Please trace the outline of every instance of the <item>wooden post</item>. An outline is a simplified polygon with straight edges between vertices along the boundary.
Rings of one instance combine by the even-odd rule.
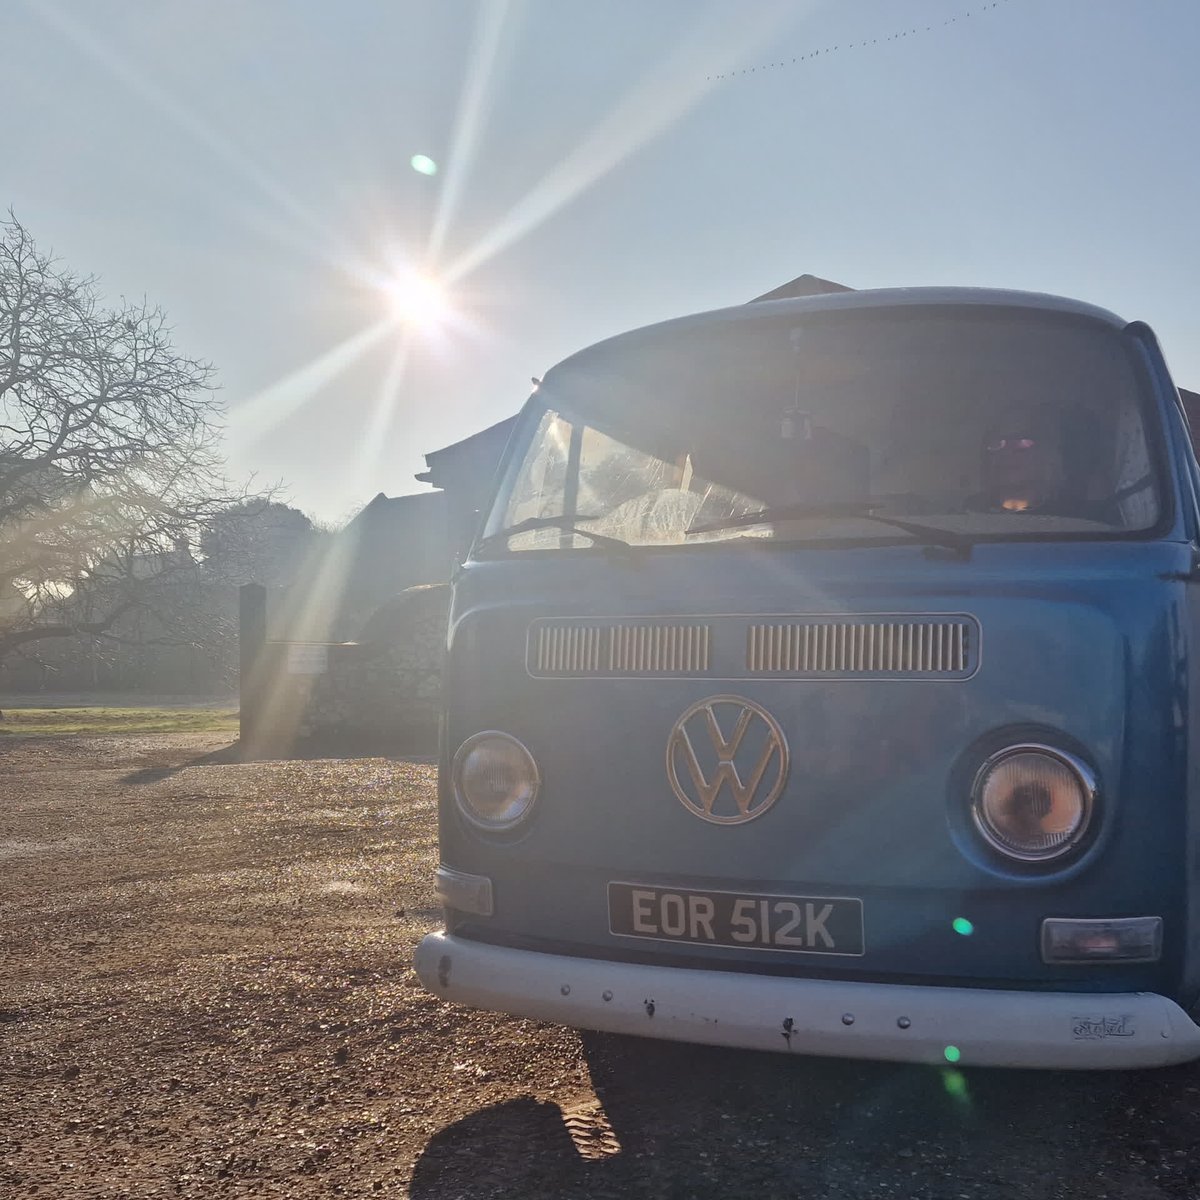
[[[239,733],[243,743],[249,739],[261,714],[264,686],[265,649],[267,629],[267,591],[262,585],[251,583],[239,587]]]

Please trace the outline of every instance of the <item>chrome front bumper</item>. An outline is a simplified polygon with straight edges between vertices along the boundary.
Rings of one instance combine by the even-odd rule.
[[[1085,1069],[1139,1068],[1174,1064],[1200,1057],[1200,1029],[1175,1002],[1153,993],[1094,994],[1033,992],[802,979],[575,958],[501,947],[437,933],[426,936],[416,950],[415,967],[424,987],[442,999],[478,1008],[600,1031],[797,1054],[978,1066]]]

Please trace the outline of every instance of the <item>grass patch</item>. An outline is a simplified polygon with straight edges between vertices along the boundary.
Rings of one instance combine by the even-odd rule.
[[[229,708],[99,707],[72,708],[3,708],[4,719],[0,723],[0,736],[113,735],[189,733],[226,733],[234,737],[238,730],[237,711]]]

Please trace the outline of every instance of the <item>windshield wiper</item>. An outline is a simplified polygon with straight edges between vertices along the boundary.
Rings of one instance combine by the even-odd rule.
[[[548,516],[528,518],[483,537],[475,543],[475,551],[506,541],[512,536],[529,531],[550,528],[557,528],[568,534],[576,534],[590,539],[595,547],[625,552],[631,549],[630,543],[609,535],[600,534],[580,527],[577,523],[600,519],[600,516],[579,514],[574,516]]]
[[[794,518],[830,516],[851,516],[870,520],[896,528],[908,533],[926,544],[949,548],[964,558],[969,557],[974,543],[970,537],[953,531],[884,514],[878,511],[880,504],[873,500],[827,504],[801,503],[768,507],[757,511],[689,527],[685,532],[685,536],[760,524],[766,524]]]

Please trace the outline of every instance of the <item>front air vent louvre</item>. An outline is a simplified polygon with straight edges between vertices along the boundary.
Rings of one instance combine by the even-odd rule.
[[[658,617],[575,618],[537,618],[529,625],[525,648],[527,670],[534,678],[582,678],[750,680],[923,679],[964,680],[974,675],[981,662],[981,630],[976,618],[964,613],[841,614],[715,615],[696,620]]]
[[[710,631],[708,625],[598,624],[551,623],[539,625],[533,632],[530,669],[536,675],[629,675],[700,674],[709,671]]]
[[[971,668],[973,622],[966,620],[928,620],[867,623],[841,621],[771,624],[753,624],[748,628],[747,669],[753,673],[831,674],[963,674]]]

